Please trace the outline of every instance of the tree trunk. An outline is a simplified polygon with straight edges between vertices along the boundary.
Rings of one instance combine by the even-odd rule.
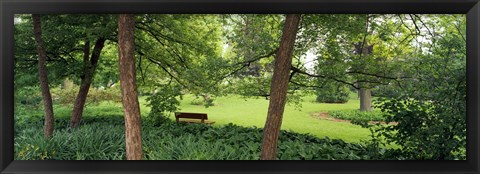
[[[358,86],[359,88],[358,92],[358,96],[360,100],[360,111],[370,111],[372,110],[371,103],[371,90],[367,85],[366,87],[365,82],[358,82]],[[354,44],[355,46],[355,53],[361,55],[366,56],[372,54],[374,44],[370,45],[365,41],[363,42],[359,42]],[[363,67],[357,67],[357,69],[366,69]]]
[[[44,127],[44,137],[49,138],[53,135],[54,125],[54,118],[52,100],[48,82],[48,76],[46,66],[46,52],[43,41],[42,37],[41,24],[41,16],[37,14],[32,14],[33,23],[33,27],[38,55],[38,68],[40,85],[44,104],[44,112],[45,116]]]
[[[122,101],[124,110],[126,134],[126,154],[127,160],[142,160],[141,128],[141,121],[139,104],[137,94],[134,49],[134,31],[135,19],[133,14],[120,14],[118,20],[118,44],[119,60],[120,82],[122,94]]]
[[[372,110],[371,103],[371,90],[366,88],[361,88],[359,89],[360,105],[360,111],[370,111]]]
[[[85,104],[89,89],[91,85],[93,78],[100,56],[101,51],[104,47],[105,39],[100,37],[96,42],[93,52],[89,60],[90,45],[90,41],[86,41],[84,48],[84,71],[81,77],[81,81],[80,88],[75,101],[70,121],[70,128],[74,128],[78,126],[82,117]]]
[[[284,109],[286,101],[286,96],[288,88],[288,83],[291,66],[293,50],[296,36],[300,19],[300,14],[287,14],[282,37],[280,43],[280,47],[276,55],[275,61],[275,65],[272,79],[270,97],[268,113],[266,123],[264,127],[262,146],[261,160],[276,160],[276,153],[278,138],[280,131]]]

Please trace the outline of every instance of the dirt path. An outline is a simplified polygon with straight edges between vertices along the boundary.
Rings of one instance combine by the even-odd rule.
[[[318,119],[334,121],[335,122],[346,122],[350,123],[352,121],[348,120],[341,119],[330,117],[327,112],[318,112],[320,113],[315,113],[309,114],[313,117]],[[386,124],[385,122],[377,121],[369,121],[370,124],[375,124],[377,123]],[[396,125],[399,123],[395,122],[391,122],[390,125]]]

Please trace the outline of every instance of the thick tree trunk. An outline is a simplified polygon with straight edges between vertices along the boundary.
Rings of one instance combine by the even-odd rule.
[[[360,111],[370,111],[372,110],[371,103],[371,90],[369,89],[364,88],[360,88],[359,90],[360,104]]]
[[[90,44],[89,40],[85,43],[84,52],[84,71],[81,80],[80,88],[75,101],[70,121],[70,127],[73,128],[77,127],[82,117],[85,104],[89,89],[91,85],[93,78],[100,56],[101,51],[104,47],[105,39],[100,37],[96,42],[93,52],[89,60]]]
[[[38,68],[40,85],[44,104],[45,121],[44,122],[44,137],[49,138],[53,135],[54,125],[54,118],[52,100],[48,82],[48,76],[46,66],[46,52],[43,41],[42,37],[41,24],[41,17],[37,14],[32,14],[33,23],[33,27],[38,55]]]
[[[371,103],[371,90],[367,85],[366,87],[365,82],[359,82],[358,85],[359,89],[358,92],[358,96],[360,100],[360,111],[370,111],[372,110]],[[355,53],[357,54],[366,56],[372,54],[374,45],[369,45],[365,42],[361,43],[361,42],[353,44],[355,45]],[[364,67],[357,67],[357,69],[364,69]]]
[[[118,20],[118,44],[119,60],[120,82],[122,93],[122,101],[124,110],[126,133],[126,152],[127,160],[141,160],[142,158],[141,126],[140,109],[137,94],[134,49],[134,31],[135,19],[133,14],[120,14]]]
[[[276,153],[278,138],[280,131],[284,109],[286,101],[286,96],[288,88],[288,83],[291,66],[293,50],[296,36],[300,19],[300,14],[287,14],[282,37],[280,44],[280,48],[276,54],[274,71],[272,79],[270,97],[268,113],[266,123],[264,128],[262,146],[261,160],[276,160]]]

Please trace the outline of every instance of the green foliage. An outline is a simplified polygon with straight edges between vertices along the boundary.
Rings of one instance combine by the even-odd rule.
[[[97,160],[101,159],[106,160],[124,160],[125,156],[124,127],[117,125],[110,125],[106,123],[91,123],[87,126],[82,126],[74,131],[68,129],[55,129],[54,136],[50,139],[45,139],[42,134],[38,134],[42,127],[34,127],[22,130],[15,138],[15,159],[18,160]]]
[[[72,80],[78,82],[83,72],[83,46],[86,41],[94,43],[97,38],[102,37],[108,40],[116,40],[115,34],[117,26],[115,15],[101,14],[100,15],[70,14],[56,15],[42,15],[42,38],[44,39],[48,60],[47,64],[49,84],[60,84],[65,77],[71,77]],[[35,47],[35,42],[33,38],[33,32],[32,28],[31,15],[18,15],[22,22],[15,24],[15,58],[16,79],[22,79],[15,85],[28,86],[38,83],[38,77],[35,79],[28,77],[31,76],[36,77],[38,73],[37,65],[37,53]],[[33,81],[26,81],[27,78]]]
[[[98,103],[106,101],[121,102],[122,100],[121,92],[119,86],[114,86],[116,87],[112,87],[104,89],[98,89],[90,88],[87,97],[86,103],[89,104],[98,104]],[[73,87],[68,89],[56,88],[52,88],[51,91],[53,102],[64,105],[73,105],[75,102],[76,98],[78,94],[79,86],[75,85]]]
[[[339,111],[330,113],[331,116],[350,120],[354,123],[370,128],[372,141],[364,145],[355,145],[334,140],[311,139],[306,135],[292,134],[281,132],[278,159],[465,159],[466,129],[466,62],[465,15],[423,15],[401,14],[395,15],[357,14],[323,15],[309,14],[302,16],[302,23],[295,47],[293,65],[304,72],[292,72],[287,102],[297,104],[302,103],[302,90],[322,85],[317,80],[327,81],[323,89],[318,89],[318,101],[343,103],[349,99],[345,89],[336,82],[376,89],[372,92],[388,99],[379,101],[377,105],[388,117],[382,117],[375,112]],[[249,97],[268,97],[270,90],[274,51],[278,47],[283,17],[279,15],[189,15],[147,14],[138,15],[135,34],[139,89],[141,94],[152,94],[147,100],[152,110],[145,120],[145,133],[150,135],[145,141],[149,159],[258,159],[261,130],[252,128],[240,128],[230,125],[225,128],[214,128],[201,125],[171,125],[165,118],[166,113],[177,111],[183,91],[203,98],[202,104],[209,107],[227,92]],[[72,108],[58,104],[72,104],[78,91],[78,87],[62,90],[54,87],[62,82],[65,77],[71,77],[77,84],[83,69],[83,46],[86,41],[92,42],[101,36],[107,38],[105,50],[102,54],[93,85],[96,88],[108,87],[118,81],[115,39],[116,25],[115,15],[46,15],[42,17],[43,36],[46,43],[49,75],[54,101],[57,105],[55,109],[58,140],[43,141],[38,133],[43,122],[36,64],[37,55],[35,50],[30,15],[15,15],[23,20],[15,25],[15,128],[21,144],[16,144],[20,159],[62,159],[54,149],[60,149],[76,138],[74,148],[62,153],[73,159],[123,159],[124,153],[108,156],[96,150],[108,147],[102,145],[98,146],[88,140],[81,140],[86,134],[107,133],[102,128],[113,130],[115,135],[103,135],[99,137],[116,142],[109,152],[125,151],[119,145],[123,131],[120,127],[109,127],[104,125],[123,126],[123,119],[107,119],[103,116],[122,115],[120,107],[104,110],[92,105],[93,111],[86,108],[82,133],[67,137],[72,133],[65,129]],[[308,112],[294,112],[286,109],[283,127],[294,128],[306,132],[358,140],[365,137],[360,132],[366,130],[353,125],[340,127],[334,132],[324,131],[341,124],[320,121],[304,124],[305,120],[311,121],[308,113],[318,111],[317,105],[308,105]],[[237,102],[234,109],[218,110],[209,115],[222,124],[235,120],[242,124],[262,124],[259,115],[264,115],[266,103],[240,108]],[[102,104],[106,101],[119,101],[118,85],[114,90],[109,88],[102,90],[92,89],[87,99],[88,103]],[[353,44],[364,42],[374,50],[370,55],[355,54]],[[308,51],[315,56],[313,69],[305,67],[306,61],[302,58]],[[398,125],[377,125],[365,124],[371,120],[398,122]],[[389,143],[400,145],[400,150],[382,149],[384,139]],[[174,81],[179,86],[161,86],[158,92],[151,92],[167,81]],[[88,150],[77,153],[80,147],[76,144],[90,146]],[[338,106],[322,104],[329,110]],[[94,125],[85,123],[102,122]],[[86,137],[99,141],[96,137]],[[234,117],[245,116],[240,119]]]
[[[15,104],[25,105],[32,106],[37,106],[41,103],[42,99],[41,92],[40,94],[40,89],[37,88],[39,87],[26,87],[22,88],[17,88],[15,91],[14,97],[15,99]]]
[[[190,102],[193,105],[202,105],[206,107],[207,108],[215,105],[214,102],[214,97],[209,94],[197,94],[194,99]]]
[[[198,98],[200,97],[196,97],[189,103],[192,105],[202,105],[205,103],[203,101]]]
[[[347,120],[362,121],[385,121],[385,117],[382,112],[374,110],[375,111],[369,111],[349,110],[335,110],[337,111],[332,111],[328,112],[329,116],[335,118]]]
[[[386,122],[396,121],[399,125],[393,125],[377,128],[375,131],[383,136],[388,142],[397,144],[403,147],[399,151],[408,159],[466,159],[465,154],[461,152],[466,146],[466,51],[464,36],[461,29],[465,24],[465,17],[454,15],[451,16],[442,16],[431,19],[431,25],[453,23],[455,26],[445,25],[440,26],[448,32],[432,37],[432,44],[425,44],[432,47],[428,52],[420,54],[418,59],[409,60],[409,67],[404,67],[404,74],[412,77],[401,81],[401,87],[392,86],[389,90],[397,92],[391,94],[390,98],[380,100],[376,103],[377,107],[387,114]]]
[[[169,123],[158,126],[143,124],[142,136],[144,159],[151,160],[259,160],[262,134],[262,129],[254,127],[242,127],[231,124],[220,127],[214,127],[202,124]],[[61,160],[125,160],[124,129],[123,124],[114,120],[121,120],[121,116],[102,120],[85,120],[84,124],[74,131],[66,127],[57,129],[52,139],[44,139],[41,134],[36,133],[43,128],[39,125],[20,130],[15,139],[15,160],[44,160],[48,159]],[[372,159],[365,145],[359,144],[347,143],[341,140],[325,138],[321,139],[308,134],[302,134],[286,131],[281,131],[277,158],[289,160],[347,160]]]
[[[250,77],[245,77],[240,79],[236,79],[233,83],[237,85],[231,85],[230,88],[230,93],[237,94],[245,97],[246,98],[264,97],[268,97],[270,95],[270,91],[271,77],[270,78],[258,77],[248,76]]]
[[[152,119],[155,125],[160,124],[167,121],[166,117],[167,112],[176,112],[179,108],[180,102],[178,98],[182,99],[181,87],[175,84],[173,85],[168,84],[166,85],[159,85],[156,92],[147,97],[146,101],[148,102],[147,106],[151,107],[151,110],[147,118],[148,119]]]
[[[336,82],[323,82],[323,83],[321,88],[317,88],[316,92],[317,96],[316,101],[322,103],[344,103],[348,102],[349,98],[350,91],[348,87],[343,84]]]
[[[139,65],[138,73],[139,91],[150,91],[155,90],[157,83],[167,83],[164,81],[173,81],[181,85],[183,89],[189,92],[197,94],[208,93],[208,94],[219,93],[222,91],[218,86],[218,76],[223,75],[224,67],[225,62],[220,55],[222,46],[220,16],[216,15],[166,14],[147,14],[137,16],[137,27],[135,35],[137,51],[139,55],[137,60]]]
[[[402,146],[402,153],[407,157],[413,159],[465,159],[465,156],[458,156],[458,152],[465,147],[465,135],[461,125],[465,124],[464,120],[456,120],[452,113],[443,113],[449,111],[443,110],[441,106],[437,106],[430,102],[423,102],[411,99],[394,100],[396,99],[383,102],[381,106],[382,111],[388,113],[387,122],[395,121],[399,123],[398,125],[392,125],[383,127],[376,130],[381,133],[386,138],[388,143],[395,143]],[[455,127],[460,125],[460,129]]]

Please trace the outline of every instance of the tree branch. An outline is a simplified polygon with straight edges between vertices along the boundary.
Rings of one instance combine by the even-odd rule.
[[[176,77],[169,71],[168,70],[168,69],[159,62],[149,57],[145,57],[153,63],[161,67],[170,77],[174,79],[181,85],[186,88],[189,88],[185,85]]]
[[[349,85],[356,89],[360,89],[353,83],[350,83],[346,81],[339,79],[334,78],[325,76],[323,75],[310,74],[297,68],[293,66],[292,65],[291,70],[292,70],[296,72],[297,73],[309,76],[310,77],[315,77],[320,78],[329,79],[345,84]]]

